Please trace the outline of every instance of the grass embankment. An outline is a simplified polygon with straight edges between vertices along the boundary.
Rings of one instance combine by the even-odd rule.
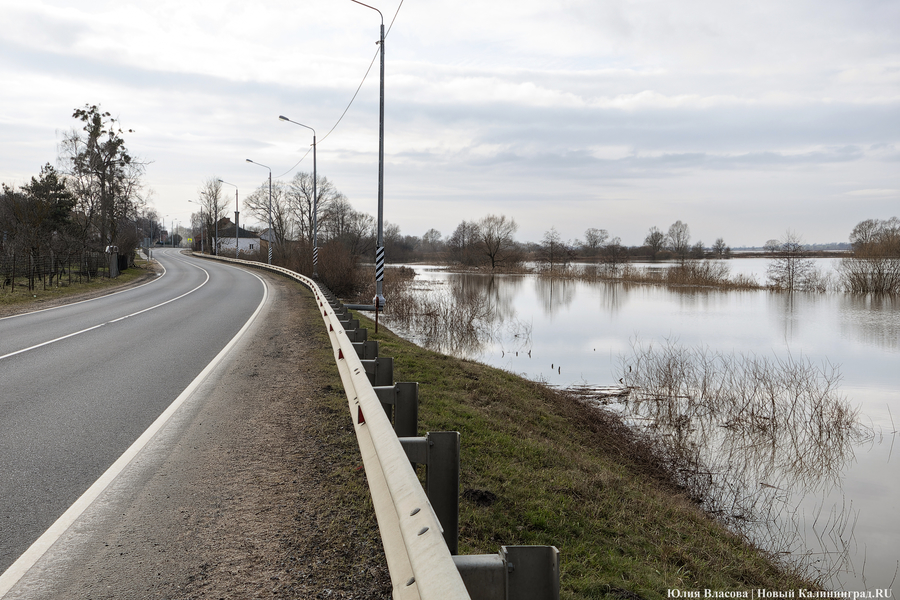
[[[496,553],[501,545],[555,545],[561,551],[561,584],[564,598],[666,598],[669,590],[784,590],[814,587],[810,583],[773,565],[765,556],[715,522],[672,484],[655,451],[616,419],[569,396],[492,367],[431,352],[415,346],[381,327],[378,334],[362,315],[370,339],[379,340],[381,356],[394,357],[395,380],[420,382],[420,431],[460,430],[462,453],[460,524],[460,554]]]
[[[111,278],[101,275],[93,278],[88,282],[82,282],[74,281],[70,283],[64,278],[61,284],[44,285],[39,281],[33,290],[27,289],[27,284],[23,285],[23,281],[18,279],[14,290],[10,284],[0,290],[0,310],[17,310],[25,308],[36,310],[41,308],[45,305],[54,304],[60,301],[69,301],[75,296],[100,292],[109,289],[127,285],[147,275],[150,270],[148,262],[138,260],[136,266],[121,272],[117,278]]]

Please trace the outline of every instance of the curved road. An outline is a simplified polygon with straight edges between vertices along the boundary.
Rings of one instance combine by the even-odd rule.
[[[268,296],[262,279],[248,270],[182,255],[175,250],[154,253],[165,272],[150,283],[86,302],[0,319],[0,574],[4,571],[109,468],[229,343]]]

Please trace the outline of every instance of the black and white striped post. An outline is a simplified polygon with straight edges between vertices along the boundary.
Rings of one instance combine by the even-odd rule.
[[[313,228],[313,279],[318,277],[317,269],[318,259],[317,234],[317,216],[318,212],[317,203],[317,181],[316,150],[317,146],[316,139],[316,133],[314,128],[292,120],[281,114],[278,119],[295,124],[310,130],[313,132],[313,141],[312,145],[313,155],[313,192],[314,194],[312,216]]]
[[[383,227],[383,181],[384,147],[384,66],[385,51],[384,22],[382,13],[376,8],[355,0],[350,0],[356,3],[376,11],[381,18],[380,39],[379,43],[380,47],[380,108],[379,131],[379,157],[378,180],[378,231],[376,247],[376,312],[384,308],[385,302],[383,291],[384,254]]]

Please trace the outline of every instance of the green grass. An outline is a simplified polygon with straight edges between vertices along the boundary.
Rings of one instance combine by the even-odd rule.
[[[816,587],[771,562],[767,556],[715,522],[679,490],[660,463],[656,450],[610,416],[557,391],[488,366],[427,351],[401,339],[382,327],[377,335],[368,321],[369,338],[380,341],[380,355],[394,357],[394,380],[420,382],[420,435],[427,431],[456,430],[461,432],[462,456],[461,490],[486,490],[496,495],[496,502],[484,507],[462,498],[460,508],[460,554],[496,553],[501,545],[553,545],[560,549],[563,598],[665,598],[669,589],[730,591],[763,588],[781,590]]]

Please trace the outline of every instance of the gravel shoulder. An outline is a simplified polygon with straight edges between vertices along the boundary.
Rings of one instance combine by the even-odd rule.
[[[139,457],[6,598],[86,599],[161,598],[390,598],[390,582],[352,427],[327,338],[310,293],[298,284],[264,274],[273,296],[271,305],[249,335]]]

